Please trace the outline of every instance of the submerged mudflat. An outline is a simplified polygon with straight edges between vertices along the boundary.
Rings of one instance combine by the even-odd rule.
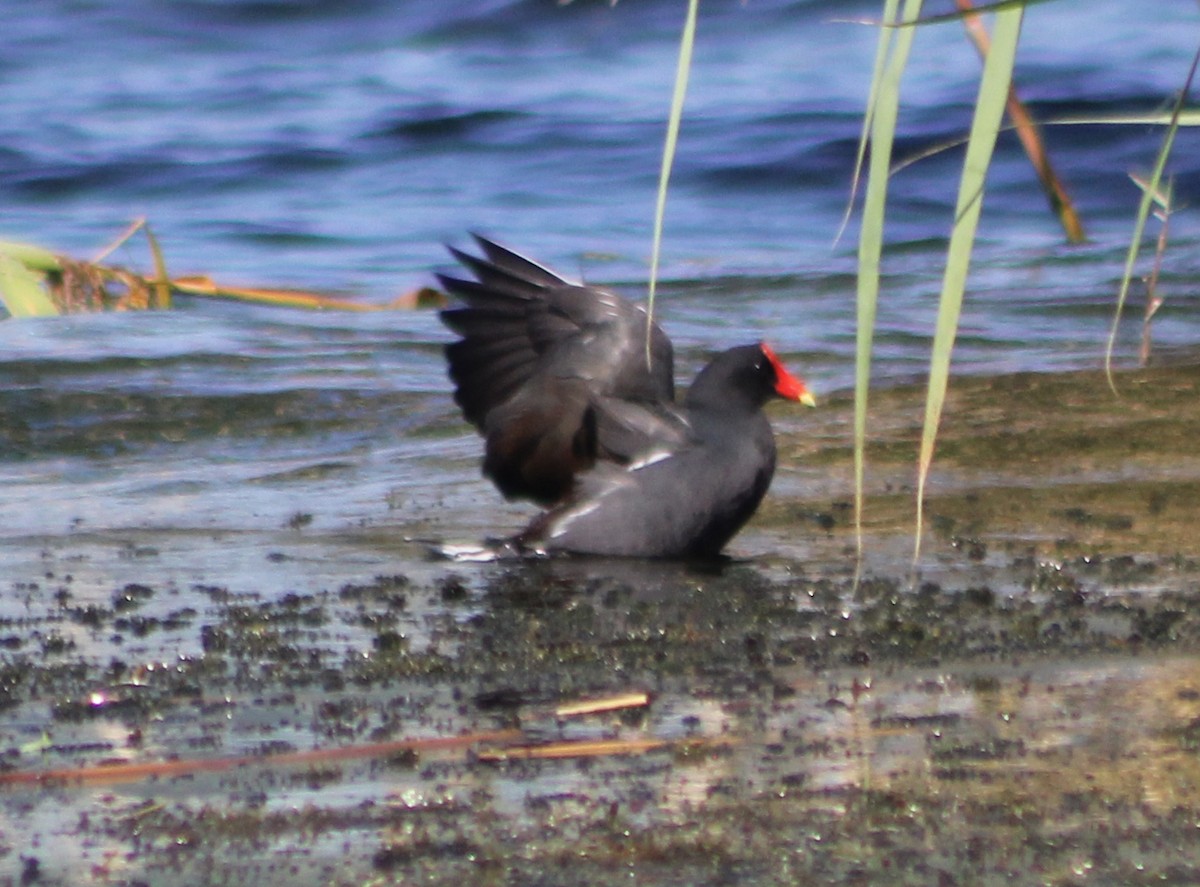
[[[310,517],[323,503],[299,503],[291,525],[233,532],[106,527],[94,515],[80,532],[27,539],[0,609],[0,883],[443,883],[604,884],[807,883],[1179,883],[1200,880],[1200,620],[1194,600],[1200,595],[1200,367],[1188,364],[1119,375],[1116,399],[1097,372],[964,378],[954,383],[927,503],[922,561],[912,567],[912,477],[922,391],[896,388],[873,396],[865,573],[855,584],[847,399],[799,417],[778,412],[781,469],[770,501],[724,564],[684,565],[579,559],[521,564],[449,564],[427,556],[429,537],[462,533],[398,506],[392,524],[326,531]],[[576,715],[562,706],[623,696],[614,709]]]

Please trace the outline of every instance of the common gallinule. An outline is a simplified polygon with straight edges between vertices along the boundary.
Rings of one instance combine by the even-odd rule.
[[[645,310],[609,290],[575,283],[489,240],[476,236],[482,258],[449,248],[475,280],[438,275],[443,287],[463,304],[442,312],[442,320],[460,338],[445,348],[461,411],[486,439],[483,472],[508,499],[528,499],[549,507],[510,542],[517,550],[530,553],[568,552],[641,557],[706,557],[716,555],[754,513],[772,480],[776,458],[774,435],[761,407],[774,397],[815,405],[802,380],[790,374],[767,344],[742,345],[720,353],[696,376],[681,405],[675,402],[672,344],[656,323],[648,327]]]

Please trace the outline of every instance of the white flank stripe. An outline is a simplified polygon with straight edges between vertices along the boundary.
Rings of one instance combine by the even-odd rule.
[[[563,535],[567,530],[570,524],[576,519],[591,513],[599,507],[599,501],[591,501],[578,508],[573,509],[563,514],[555,524],[554,530],[550,534],[550,538],[557,538]]]
[[[651,452],[642,458],[630,463],[627,470],[631,472],[635,471],[662,461],[669,458],[674,455],[673,451],[667,450],[660,450]]]
[[[552,539],[560,537],[565,533],[572,522],[593,512],[599,508],[604,498],[619,489],[628,485],[629,481],[618,478],[611,479],[607,486],[595,495],[576,506],[566,511],[554,521],[554,527],[548,537]]]

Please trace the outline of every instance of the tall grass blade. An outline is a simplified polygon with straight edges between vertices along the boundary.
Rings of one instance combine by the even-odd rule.
[[[1160,220],[1161,224],[1156,244],[1153,263],[1145,285],[1146,294],[1143,314],[1142,337],[1139,352],[1139,366],[1144,368],[1148,365],[1152,351],[1151,321],[1164,302],[1164,298],[1158,293],[1158,282],[1169,237],[1170,221],[1173,210],[1173,179],[1168,179],[1165,188],[1154,196],[1154,202],[1157,207],[1154,214]],[[1148,184],[1136,176],[1130,175],[1134,182],[1144,189]]]
[[[25,243],[8,241],[0,241],[0,253],[8,256],[16,260],[30,270],[44,273],[59,272],[63,270],[61,261],[56,254],[41,247]]]
[[[1037,122],[1040,127],[1117,125],[1138,126],[1170,126],[1175,119],[1180,127],[1191,127],[1200,126],[1200,111],[1181,110],[1177,117],[1169,113],[1119,113],[1103,115],[1066,115],[1042,119]],[[894,164],[891,171],[893,176],[912,165],[963,145],[969,140],[965,137],[955,137],[928,146],[905,156]],[[1017,126],[1007,124],[1001,131],[1017,131]]]
[[[1177,98],[1163,142],[1150,177],[1142,189],[1143,193],[1135,219],[1134,231],[1127,254],[1124,271],[1105,352],[1104,367],[1108,384],[1114,395],[1118,394],[1112,369],[1112,360],[1120,321],[1133,277],[1135,267],[1146,224],[1157,194],[1160,190],[1160,183],[1179,128],[1182,108],[1190,91],[1200,60],[1200,49],[1198,49],[1192,60],[1184,86]]]
[[[649,333],[653,315],[661,250],[661,243],[669,181],[677,146],[678,136],[690,70],[695,37],[699,0],[690,0],[682,34],[674,88],[661,166],[655,211],[647,309],[646,361],[649,365],[651,338]]]
[[[885,27],[881,28],[871,94],[873,98],[866,114],[871,121],[869,133],[871,151],[859,239],[856,300],[857,314],[854,430],[854,474],[855,478],[854,517],[858,563],[861,567],[863,548],[863,517],[866,427],[872,349],[879,291],[881,258],[890,163],[898,115],[901,78],[906,65],[915,31],[910,28],[894,31],[885,25],[896,21],[899,0],[886,0],[883,15]],[[905,0],[904,20],[919,16],[922,0]]]
[[[839,243],[852,217],[864,166],[869,139],[880,87],[885,74],[885,67],[892,42],[893,32],[888,27],[895,21],[899,0],[885,0],[876,52],[872,70],[872,79],[869,89],[851,180],[850,192],[844,213],[834,238],[834,246]]]
[[[44,274],[33,270],[20,260],[7,252],[0,251],[0,300],[12,318],[18,318],[59,315],[59,311],[44,289]]]
[[[931,359],[925,416],[918,462],[914,564],[919,560],[924,518],[924,494],[948,384],[950,361],[958,326],[974,240],[982,207],[986,177],[997,137],[1000,131],[1010,86],[1024,10],[1023,6],[1011,6],[995,13],[991,49],[985,61],[959,186],[954,223],[948,250]]]

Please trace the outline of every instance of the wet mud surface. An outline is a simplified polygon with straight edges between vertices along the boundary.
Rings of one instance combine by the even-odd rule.
[[[865,570],[856,584],[850,499],[849,401],[834,399],[815,415],[777,414],[781,469],[769,502],[723,564],[685,565],[586,559],[504,564],[449,564],[428,557],[427,527],[365,525],[359,533],[314,531],[302,502],[293,525],[237,535],[106,531],[26,540],[36,565],[10,581],[0,613],[0,883],[23,884],[480,884],[1140,884],[1200,882],[1200,449],[1200,369],[1190,364],[1122,375],[1116,401],[1095,372],[956,380],[929,492],[922,560],[912,568],[912,467],[921,416],[920,391],[902,388],[873,396]],[[561,705],[644,692],[646,704],[575,715]]]

